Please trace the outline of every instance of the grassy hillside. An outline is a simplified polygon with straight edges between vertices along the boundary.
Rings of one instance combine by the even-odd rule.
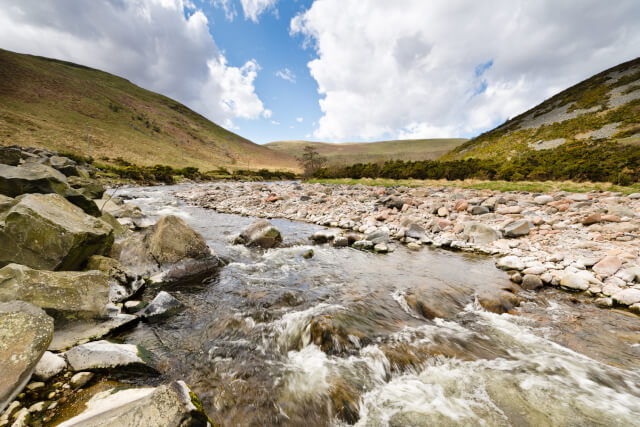
[[[300,157],[305,146],[311,145],[321,154],[327,157],[330,165],[346,165],[360,162],[364,163],[371,162],[393,160],[434,160],[468,140],[465,139],[417,139],[415,140],[397,140],[366,143],[344,143],[336,144],[332,143],[301,141],[282,141],[272,142],[264,145],[270,148],[296,157]]]
[[[548,150],[566,146],[583,147],[613,142],[621,144],[640,145],[640,57],[600,73],[554,96],[528,111],[506,122],[502,125],[459,146],[443,157],[444,160],[474,158],[490,158],[500,160],[509,160],[524,156],[535,151]]]
[[[254,169],[263,168],[297,170],[299,165],[293,157],[253,143],[215,124],[181,104],[167,97],[141,88],[122,78],[92,68],[57,60],[15,53],[0,49],[0,144],[44,147],[58,151],[87,155],[86,126],[89,130],[92,157],[103,160],[121,157],[130,162],[142,165],[164,164],[179,168],[190,166],[208,170],[221,166],[231,169]]]

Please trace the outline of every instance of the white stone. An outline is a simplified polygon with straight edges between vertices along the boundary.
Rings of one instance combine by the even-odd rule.
[[[132,344],[116,344],[102,340],[79,345],[64,353],[64,355],[73,371],[78,371],[124,367],[144,366],[153,369],[141,356],[141,348]]]
[[[34,373],[34,377],[41,380],[46,381],[63,371],[67,366],[66,360],[62,357],[49,351],[46,351],[35,367]]]
[[[631,288],[632,289],[625,289],[613,295],[613,298],[617,303],[629,306],[630,305],[640,302],[640,290]]]
[[[515,256],[507,256],[502,258],[498,259],[497,263],[497,267],[501,269],[508,270],[524,270],[525,266],[524,262],[519,258]]]

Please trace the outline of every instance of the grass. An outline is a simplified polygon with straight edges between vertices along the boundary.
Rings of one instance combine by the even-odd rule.
[[[398,180],[378,178],[374,179],[364,178],[362,179],[313,179],[306,182],[313,183],[378,186],[390,187],[394,186],[417,187],[452,187],[472,189],[487,189],[495,191],[504,191],[550,192],[563,191],[581,193],[593,191],[605,191],[620,192],[624,194],[640,193],[640,183],[628,186],[623,186],[605,183],[559,181],[520,181],[516,182],[504,181],[470,180],[451,181],[443,180]]]
[[[449,139],[425,139],[381,141],[368,143],[335,143],[300,141],[279,141],[266,144],[269,148],[301,158],[305,146],[312,145],[320,155],[327,157],[330,166],[342,166],[357,163],[375,162],[393,160],[402,160],[413,161],[437,159],[451,150],[467,141],[466,139],[456,138]]]
[[[56,151],[87,155],[86,131],[88,126],[91,146],[91,156],[96,159],[120,157],[139,165],[167,164],[175,168],[196,167],[202,170],[212,170],[222,166],[231,170],[265,168],[298,171],[299,167],[295,158],[253,143],[219,126],[185,106],[165,96],[143,89],[122,78],[97,70],[72,63],[28,55],[19,54],[0,49],[0,145],[13,145],[44,147]]]

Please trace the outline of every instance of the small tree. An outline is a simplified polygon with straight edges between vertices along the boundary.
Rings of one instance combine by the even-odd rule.
[[[301,165],[304,170],[304,176],[307,178],[311,177],[315,172],[325,166],[327,162],[327,158],[320,155],[314,147],[310,145],[304,146],[303,154],[299,161]]]

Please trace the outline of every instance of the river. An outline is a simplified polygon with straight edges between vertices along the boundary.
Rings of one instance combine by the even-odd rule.
[[[506,274],[496,269],[492,258],[429,248],[414,253],[399,245],[395,252],[383,255],[326,245],[310,245],[309,235],[325,227],[279,219],[271,220],[285,238],[281,247],[264,251],[231,244],[232,238],[256,218],[224,214],[178,202],[174,195],[186,186],[120,189],[118,193],[137,205],[152,219],[169,214],[179,216],[200,233],[227,265],[205,281],[164,288],[186,304],[187,310],[160,323],[143,323],[117,337],[123,341],[143,345],[156,355],[163,380],[182,379],[191,385],[215,423],[224,426],[273,425],[452,426],[456,425],[517,426],[563,425],[567,426],[636,425],[640,422],[640,318],[623,310],[603,310],[582,301],[581,296],[548,288],[536,293],[518,292],[524,302],[510,314],[493,314],[478,305],[478,297],[513,290]],[[416,313],[406,301],[416,288],[428,304],[445,313],[430,320]],[[315,254],[308,260],[302,255],[311,248]],[[159,290],[147,289],[148,297]]]

